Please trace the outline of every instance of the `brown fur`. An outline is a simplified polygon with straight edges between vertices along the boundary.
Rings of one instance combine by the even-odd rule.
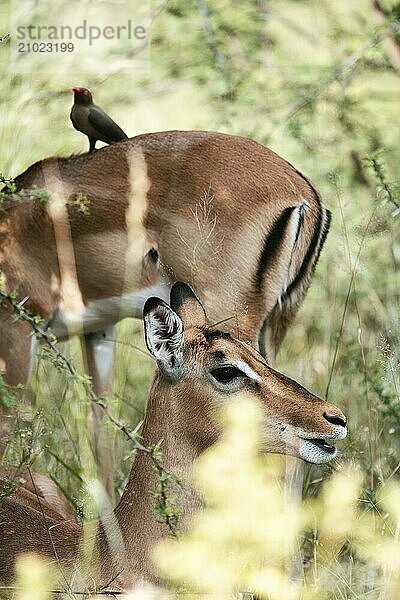
[[[59,306],[81,302],[85,304],[157,284],[165,277],[171,282],[181,280],[189,283],[205,304],[211,323],[228,319],[221,327],[256,346],[272,361],[308,289],[327,227],[328,215],[314,186],[288,163],[270,150],[249,139],[218,133],[195,131],[172,131],[141,135],[89,154],[61,158],[51,157],[34,164],[15,180],[18,190],[44,187],[56,194],[58,182],[66,198],[84,193],[90,201],[90,215],[83,216],[74,208],[68,207],[70,231],[65,231],[66,222],[54,222],[47,211],[28,198],[20,204],[12,202],[0,216],[0,271],[4,273],[6,290],[16,290],[21,298],[29,295],[28,309],[50,320]],[[25,381],[28,375],[29,343],[27,326],[14,323],[0,306],[0,364],[5,365],[7,382],[12,385]],[[112,456],[108,441],[96,446],[98,418],[93,414],[95,451],[111,497],[110,464],[103,458]],[[137,228],[133,233],[133,247],[127,231],[127,208],[134,191],[138,200],[131,215],[139,210]],[[72,270],[79,298],[65,288],[64,263]],[[12,424],[8,411],[0,429],[0,456]],[[290,218],[302,207],[295,243]],[[130,163],[135,155],[143,156],[146,173],[142,173],[140,160]],[[141,198],[145,204],[142,218],[139,211]],[[91,350],[87,347],[88,362],[91,363]],[[73,247],[67,252],[69,235]],[[112,318],[115,323],[120,316],[116,313]],[[160,260],[155,264],[151,252]],[[96,374],[90,371],[97,386]],[[100,394],[106,390],[100,388],[95,391]],[[59,256],[64,249],[66,257]]]
[[[40,503],[45,502],[59,519],[76,521],[76,513],[64,495],[53,481],[44,475],[35,472],[28,468],[20,472],[17,468],[10,465],[0,465],[0,490],[6,488],[14,493],[18,490],[19,497],[26,499],[27,504],[35,506],[40,510]]]
[[[144,224],[149,247],[155,247],[160,255],[163,268],[169,279],[187,281],[204,301],[211,322],[234,316],[224,327],[257,345],[262,325],[266,320],[267,353],[274,357],[290,321],[305,295],[320,248],[324,229],[321,220],[326,214],[315,188],[287,162],[260,144],[244,138],[209,132],[164,132],[138,136],[95,152],[66,158],[48,158],[33,165],[15,180],[19,190],[45,186],[43,173],[50,169],[57,171],[70,196],[80,192],[90,199],[90,216],[83,216],[71,207],[69,213],[78,279],[84,302],[121,294],[126,288],[125,256],[127,247],[125,214],[128,195],[128,152],[139,147],[144,154],[151,186],[147,195],[147,207]],[[6,211],[0,216],[0,269],[5,274],[6,288],[30,297],[29,307],[49,320],[59,301],[55,281],[60,277],[52,223],[47,213],[29,200]],[[261,286],[256,286],[255,280],[264,243],[273,225],[286,208],[298,206],[307,201],[298,243],[290,257],[285,246],[285,231],[278,255],[262,278]],[[307,252],[312,253],[292,298],[284,298],[285,282],[290,262],[293,281],[300,270]],[[12,347],[4,348],[0,341],[1,358],[7,363],[18,359]],[[275,331],[273,336],[267,336],[269,330]],[[282,298],[283,308],[278,307]]]

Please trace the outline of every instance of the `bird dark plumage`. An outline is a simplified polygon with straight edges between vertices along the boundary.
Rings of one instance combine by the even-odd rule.
[[[88,136],[90,145],[89,152],[94,151],[97,140],[103,141],[108,144],[122,140],[128,137],[120,127],[99,107],[94,104],[92,94],[87,88],[75,87],[71,89],[74,93],[74,103],[71,110],[70,117],[74,128]]]

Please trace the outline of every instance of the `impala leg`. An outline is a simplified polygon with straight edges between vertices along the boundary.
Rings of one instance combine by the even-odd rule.
[[[29,324],[18,321],[14,321],[11,312],[3,307],[0,311],[0,370],[4,373],[3,377],[6,384],[10,386],[15,386],[19,384],[25,384],[28,380],[30,357],[30,336],[31,330]],[[0,399],[0,457],[2,456],[7,445],[12,436],[15,426],[17,415],[17,410],[13,407],[7,406],[6,398]]]
[[[114,362],[116,328],[112,325],[101,331],[85,335],[84,340],[85,355],[88,374],[92,377],[92,383],[93,389],[97,396],[111,393],[112,377]],[[114,487],[114,432],[102,426],[103,409],[92,403],[89,418],[89,428],[94,456],[98,467],[98,475],[107,493],[111,503],[115,502]]]

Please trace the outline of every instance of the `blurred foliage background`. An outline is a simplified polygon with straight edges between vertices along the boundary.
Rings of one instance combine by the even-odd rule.
[[[110,48],[104,42],[86,51],[49,57],[17,55],[14,37],[0,41],[0,172],[13,178],[35,161],[53,154],[67,155],[87,150],[87,139],[72,129],[69,119],[73,84],[91,88],[96,100],[130,136],[144,132],[172,129],[197,129],[216,130],[250,137],[272,148],[315,182],[334,218],[309,294],[278,356],[277,367],[320,395],[339,405],[349,418],[349,437],[340,444],[340,457],[333,466],[308,468],[304,491],[306,499],[318,494],[321,482],[344,465],[360,464],[362,479],[359,495],[363,508],[374,511],[377,493],[399,474],[400,462],[399,324],[400,248],[398,167],[400,163],[399,130],[400,64],[399,3],[392,0],[279,0],[171,0],[167,2],[93,2],[50,3],[27,1],[17,3],[5,0],[0,4],[0,37],[13,30],[21,15],[32,14],[41,23],[45,15],[58,14],[68,23],[84,18],[105,19],[111,14],[146,25],[146,42],[124,40]],[[84,506],[81,477],[89,475],[93,468],[85,437],[86,402],[79,391],[70,386],[43,360],[36,378],[36,405],[33,410],[35,430],[26,432],[28,449],[35,454],[35,469],[49,473],[76,504]],[[140,322],[126,322],[119,325],[117,372],[112,405],[133,428],[142,417],[152,374],[152,363],[136,347],[144,348]],[[130,448],[120,439],[116,488],[120,491],[131,461]],[[7,457],[17,462],[26,437],[18,436]],[[75,341],[67,348],[76,358],[80,355]],[[363,597],[346,591],[338,593],[338,598]]]

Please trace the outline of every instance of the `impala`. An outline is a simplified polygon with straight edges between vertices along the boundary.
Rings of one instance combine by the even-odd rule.
[[[26,468],[21,472],[17,468],[10,465],[2,464],[0,467],[0,487],[7,494],[14,490],[18,490],[19,500],[23,500],[31,506],[36,506],[40,511],[40,503],[44,501],[48,505],[57,513],[59,519],[76,521],[76,513],[58,486],[49,478],[39,473],[33,472],[30,468]],[[0,508],[2,503],[1,494],[0,496]]]
[[[107,387],[113,363],[114,324],[124,317],[140,317],[145,300],[154,294],[167,300],[171,284],[178,280],[187,281],[204,302],[211,323],[223,321],[223,329],[252,344],[272,361],[307,291],[329,224],[329,213],[322,205],[318,192],[310,181],[274,152],[251,140],[219,133],[171,131],[138,136],[91,153],[66,158],[50,157],[31,166],[14,181],[18,190],[28,190],[33,198],[42,187],[51,194],[46,207],[25,194],[21,202],[2,202],[0,213],[0,270],[3,289],[17,292],[20,298],[28,298],[27,306],[32,312],[42,315],[59,340],[83,332],[89,371],[97,394],[103,393]],[[29,326],[14,320],[6,307],[0,308],[0,368],[11,386],[26,381],[34,358],[35,346],[28,343]],[[82,215],[71,203],[80,193],[88,198],[90,215]],[[109,452],[96,443],[99,463],[111,456]],[[3,445],[9,434],[4,418],[0,430],[0,452],[3,426]]]
[[[151,390],[142,432],[143,442],[147,447],[162,440],[163,466],[180,477],[182,484],[174,489],[177,504],[181,511],[180,524],[184,528],[190,515],[202,504],[190,486],[193,461],[220,437],[220,428],[212,417],[219,408],[246,392],[262,406],[263,422],[260,451],[289,454],[317,464],[328,462],[336,455],[336,449],[328,442],[346,437],[346,419],[340,410],[316,397],[294,381],[272,369],[264,358],[247,343],[234,338],[229,333],[207,327],[204,309],[192,290],[185,284],[177,283],[172,287],[170,306],[157,297],[148,299],[144,308],[145,335],[148,348],[158,365]],[[117,592],[142,581],[157,581],[149,556],[155,543],[170,533],[167,525],[156,516],[152,507],[152,494],[157,488],[156,474],[147,456],[140,452],[135,460],[122,498],[113,512],[104,517],[95,534],[95,557],[83,568],[84,561],[77,559],[81,527],[73,522],[63,522],[43,500],[40,507],[30,506],[16,494],[6,499],[0,521],[0,581],[11,581],[15,557],[21,552],[34,551],[48,558],[58,572],[61,585],[83,590],[86,586],[106,586],[102,591]]]

